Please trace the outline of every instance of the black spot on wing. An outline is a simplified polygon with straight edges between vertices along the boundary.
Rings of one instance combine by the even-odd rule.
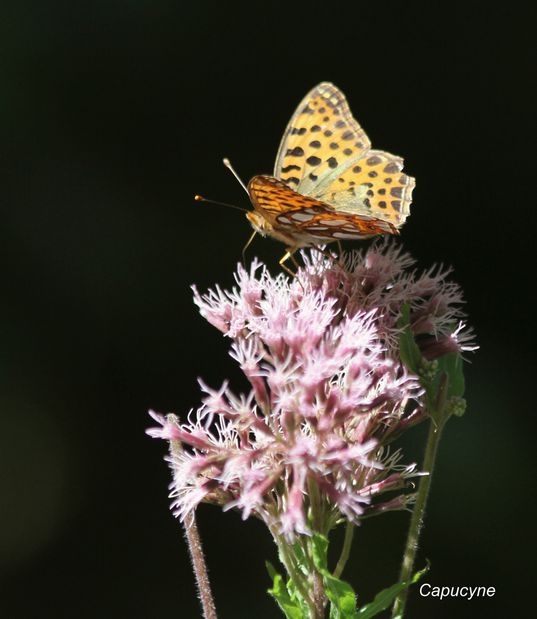
[[[334,157],[330,157],[327,161],[328,166],[332,169],[336,168],[338,164],[337,159]]]
[[[304,151],[301,147],[297,146],[292,149],[288,149],[286,153],[286,156],[300,157],[304,156]]]
[[[282,178],[281,180],[286,183],[293,183],[298,185],[300,181],[300,179],[296,177],[288,177],[286,178]]]
[[[394,174],[398,172],[399,170],[399,166],[395,163],[391,162],[393,163],[390,163],[384,167],[384,172],[390,174]]]
[[[367,164],[371,166],[377,165],[382,162],[382,159],[378,156],[375,155],[370,157],[367,160]]]

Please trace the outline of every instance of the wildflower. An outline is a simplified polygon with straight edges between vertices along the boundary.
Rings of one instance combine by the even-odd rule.
[[[409,308],[410,326],[424,357],[430,361],[450,350],[471,350],[471,333],[461,321],[461,293],[457,285],[447,281],[448,269],[434,268],[421,275],[411,270],[413,259],[392,243],[376,243],[367,250],[353,252],[336,261],[315,250],[302,253],[304,264],[293,280],[282,274],[273,277],[262,263],[254,261],[248,270],[239,264],[235,278],[238,285],[228,292],[218,287],[202,295],[194,286],[194,301],[205,318],[231,340],[231,357],[239,364],[250,385],[249,394],[235,395],[226,382],[217,390],[199,382],[205,395],[201,407],[180,424],[153,413],[160,426],[149,431],[152,436],[181,442],[184,449],[171,460],[173,476],[172,491],[174,513],[183,519],[202,501],[242,510],[243,519],[253,515],[262,519],[274,533],[292,540],[297,534],[326,533],[343,518],[357,524],[361,518],[394,509],[405,509],[413,497],[406,492],[409,478],[418,475],[415,465],[400,465],[401,454],[388,446],[398,434],[424,418],[424,395],[418,379],[404,366],[399,354],[400,320],[404,306]]]

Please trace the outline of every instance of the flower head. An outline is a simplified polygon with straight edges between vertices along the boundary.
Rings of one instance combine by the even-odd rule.
[[[314,529],[327,531],[343,518],[356,522],[366,515],[405,507],[411,499],[404,491],[408,478],[417,474],[414,466],[399,465],[400,455],[386,447],[399,433],[423,418],[423,391],[417,378],[404,367],[399,355],[400,320],[404,305],[410,309],[410,324],[425,358],[433,359],[444,351],[468,347],[468,333],[460,323],[462,298],[458,286],[445,280],[449,271],[437,268],[420,275],[410,269],[414,260],[391,243],[377,243],[364,252],[353,252],[336,261],[315,250],[303,254],[304,265],[293,280],[282,274],[273,278],[263,264],[255,260],[248,271],[239,264],[234,290],[224,291],[217,287],[202,296],[194,286],[194,300],[202,315],[232,341],[230,355],[238,362],[251,387],[248,394],[236,396],[225,383],[217,390],[200,383],[205,395],[202,406],[183,423],[155,415],[162,428],[152,430],[152,435],[181,442],[184,448],[172,457],[174,510],[182,519],[202,501],[240,509],[244,518],[253,515],[263,519],[271,529],[288,537]]]

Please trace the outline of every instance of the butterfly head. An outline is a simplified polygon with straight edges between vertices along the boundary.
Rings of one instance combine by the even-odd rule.
[[[267,220],[264,216],[259,213],[255,211],[247,211],[246,216],[252,226],[257,233],[264,237],[271,234],[273,227]]]

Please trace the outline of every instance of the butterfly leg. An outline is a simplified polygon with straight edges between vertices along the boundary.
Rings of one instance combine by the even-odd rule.
[[[280,259],[279,264],[284,270],[294,278],[297,274],[290,269],[290,268],[285,265],[285,262],[290,258],[298,271],[299,265],[294,257],[294,253],[297,248],[289,247],[286,252],[284,256]]]
[[[344,260],[343,251],[344,253],[343,247],[340,241],[338,239],[337,243],[338,247],[338,262],[341,266],[342,265],[344,264]]]
[[[330,261],[333,261],[334,259],[334,255],[323,249],[317,246],[314,246],[315,249],[322,255]]]

